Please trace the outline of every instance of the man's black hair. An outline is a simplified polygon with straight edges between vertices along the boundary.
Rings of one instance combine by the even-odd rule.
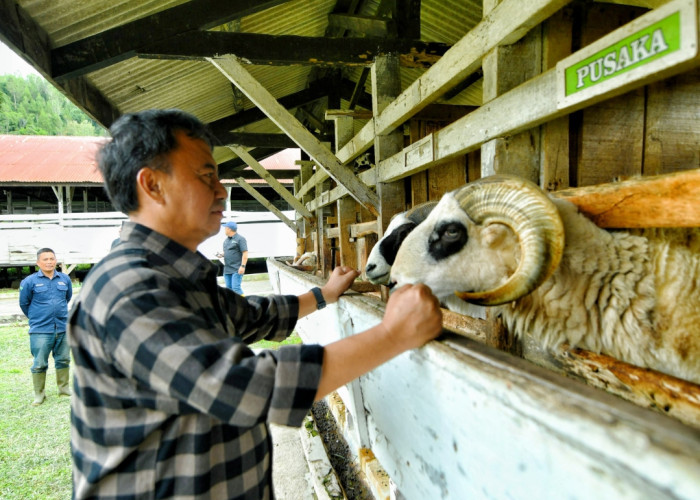
[[[37,261],[38,261],[41,254],[44,253],[52,253],[55,257],[55,253],[51,248],[45,247],[38,250],[36,256],[37,254]]]
[[[136,187],[136,175],[143,166],[168,172],[170,168],[166,155],[178,146],[174,132],[183,131],[190,137],[203,140],[213,149],[214,138],[204,124],[192,115],[177,109],[154,109],[135,113],[125,114],[116,120],[109,129],[112,139],[103,146],[98,153],[98,165],[104,180],[104,187],[112,203],[116,209],[127,214],[139,209]]]

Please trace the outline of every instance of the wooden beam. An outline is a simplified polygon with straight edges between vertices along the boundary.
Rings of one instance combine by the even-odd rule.
[[[53,50],[51,56],[53,77],[59,80],[74,78],[111,65],[135,56],[142,47],[165,40],[183,32],[208,29],[245,16],[285,3],[290,0],[243,0],[232,2],[225,0],[191,0],[191,1],[66,45]]]
[[[328,17],[329,21],[329,28],[336,29],[342,29],[354,32],[358,34],[364,34],[369,37],[385,37],[395,28],[390,28],[389,23],[394,24],[390,19],[356,14],[335,14],[331,13]]]
[[[357,179],[351,169],[342,165],[334,154],[324,146],[285,109],[274,98],[271,94],[254,79],[241,63],[231,57],[208,60],[245,93],[248,97],[252,101],[267,114],[270,119],[284,132],[339,184],[345,186],[352,196],[374,213],[378,211],[378,199],[376,194],[367,186]]]
[[[271,134],[253,133],[231,132],[223,132],[215,135],[222,145],[231,146],[235,145],[240,146],[267,148],[276,148],[280,149],[289,148],[295,148],[296,144],[285,134]]]
[[[553,196],[566,199],[577,205],[581,211],[600,227],[609,228],[691,227],[700,227],[700,169],[696,169],[677,173],[633,179],[618,182],[565,190],[554,192]]]
[[[268,170],[267,172],[275,179],[279,181],[280,179],[289,181],[291,187],[291,181],[295,176],[299,175],[299,170],[295,169],[284,169],[282,170]],[[259,179],[260,177],[254,170],[240,170],[244,167],[238,167],[235,172],[228,176],[230,178],[237,177],[241,177],[248,180],[253,179]]]
[[[355,200],[349,197],[345,197],[337,201],[338,231],[339,231],[338,244],[340,256],[340,264],[357,270],[357,263],[354,240],[350,240],[350,225],[357,222],[357,204]]]
[[[137,54],[141,58],[202,60],[209,57],[220,57],[226,55],[233,55],[248,64],[277,66],[298,65],[331,66],[368,66],[377,55],[392,53],[402,54],[402,66],[411,67],[430,68],[449,48],[448,44],[410,40],[371,37],[363,38],[339,38],[309,37],[290,35],[269,35],[256,33],[200,31],[189,31],[138,49]]]
[[[309,218],[313,217],[312,213],[284,187],[259,163],[243,148],[234,146],[229,148],[238,156],[265,181],[274,190],[298,212],[304,216]]]
[[[239,185],[269,211],[276,215],[279,219],[296,233],[296,226],[294,222],[289,219],[279,210],[246,181],[241,177],[237,177],[236,181]]]
[[[342,163],[346,163],[363,153],[372,145],[375,135],[381,135],[393,130],[426,106],[439,98],[481,67],[482,58],[496,46],[513,43],[570,1],[568,0],[533,0],[526,2],[519,0],[503,0],[495,9],[460,40],[434,65],[402,92],[382,113],[370,122],[337,154]]]
[[[494,138],[508,136],[537,126],[548,121],[567,115],[575,111],[648,84],[700,66],[700,54],[696,54],[695,58],[671,66],[640,79],[628,81],[616,88],[611,88],[599,94],[572,104],[562,105],[557,102],[557,74],[556,69],[549,70],[497,98],[459,120],[412,145],[378,165],[378,181],[395,180],[426,169],[452,157],[478,149],[485,142]]]
[[[211,131],[217,136],[267,118],[264,112],[258,108],[254,107],[209,123],[208,125]],[[329,91],[330,79],[319,79],[309,86],[308,88],[298,92],[284,96],[278,99],[279,104],[288,109],[294,108],[311,103],[327,96]]]
[[[242,174],[242,170],[248,166],[239,157],[235,157],[223,162],[218,165],[219,169],[219,178],[231,178]],[[257,148],[248,151],[249,154],[258,161],[260,161],[277,153],[284,149],[277,149]]]

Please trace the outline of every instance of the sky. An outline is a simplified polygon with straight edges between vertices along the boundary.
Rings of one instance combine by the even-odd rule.
[[[32,74],[39,75],[32,66],[27,63],[8,47],[4,43],[0,42],[0,75],[13,74],[24,77],[31,73]]]

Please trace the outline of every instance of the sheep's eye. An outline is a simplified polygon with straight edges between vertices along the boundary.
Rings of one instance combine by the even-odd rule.
[[[437,260],[445,258],[459,251],[466,243],[468,239],[467,231],[465,226],[458,222],[446,222],[437,226],[429,238],[429,253]]]
[[[463,233],[462,228],[464,227],[460,227],[455,224],[449,224],[445,229],[442,235],[442,239],[447,242],[452,241],[456,241],[460,238]]]

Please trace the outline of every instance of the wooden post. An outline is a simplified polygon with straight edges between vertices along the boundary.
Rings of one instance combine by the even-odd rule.
[[[399,60],[396,55],[376,57],[371,72],[373,110],[374,116],[378,116],[401,92]],[[405,197],[404,182],[402,180],[389,183],[379,182],[376,186],[379,202],[378,230],[380,238],[394,214],[405,210]],[[404,145],[403,135],[401,127],[384,135],[377,136],[374,143],[375,153],[375,160],[377,164],[382,160],[402,150]],[[382,296],[386,301],[388,298],[388,291],[387,287],[382,287]]]
[[[326,236],[326,230],[328,226],[326,216],[326,207],[319,207],[316,211],[317,226],[316,235],[316,240],[318,248],[318,267],[322,277],[328,277],[334,266],[334,264],[331,259],[331,239]],[[323,192],[329,188],[330,181],[325,181],[316,185],[316,197],[320,197]]]
[[[524,38],[512,45],[493,48],[484,58],[482,65],[484,74],[483,83],[483,103],[485,104],[533,77],[541,72],[541,37],[540,28],[535,27]],[[494,139],[483,144],[481,149],[482,177],[499,173],[506,173],[516,175],[538,183],[539,179],[539,129],[535,128],[509,137]],[[483,10],[485,16],[497,6],[500,0],[485,0]]]
[[[493,48],[484,58],[482,64],[484,74],[483,85],[483,103],[485,104],[533,77],[541,72],[541,28],[535,27],[519,41],[511,45]],[[507,137],[494,139],[483,144],[481,150],[481,177],[501,173],[505,173],[519,176],[538,184],[540,177],[539,168],[540,156],[539,149],[540,137],[539,128],[535,128]],[[501,326],[500,322],[487,308],[487,318],[496,324],[493,333],[495,338],[489,339],[490,344],[518,355],[522,349],[520,343]],[[499,4],[502,0],[483,0],[483,11],[484,17]]]
[[[353,198],[347,196],[337,201],[337,214],[339,233],[339,240],[340,261],[341,265],[357,268],[357,266],[354,241],[351,241],[350,234],[350,225],[357,222],[357,204]]]
[[[553,191],[570,186],[569,175],[570,162],[569,157],[570,148],[569,133],[569,117],[565,116],[549,121],[541,126],[541,156],[540,179],[539,185],[546,191]],[[572,43],[573,13],[572,9],[568,7],[556,13],[544,23],[542,64],[544,72],[554,67],[558,61],[571,54]]]

